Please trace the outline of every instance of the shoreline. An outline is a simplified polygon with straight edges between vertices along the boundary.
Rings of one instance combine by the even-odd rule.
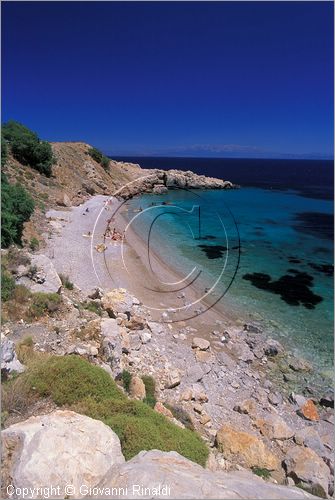
[[[48,254],[54,261],[58,272],[69,274],[82,290],[89,292],[96,285],[108,290],[114,288],[125,288],[150,308],[153,321],[184,326],[185,318],[177,319],[170,310],[167,317],[162,317],[164,310],[182,306],[182,296],[176,299],[175,295],[171,298],[169,293],[164,293],[164,289],[157,289],[156,283],[152,279],[146,263],[146,244],[133,227],[128,228],[125,240],[125,257],[128,267],[128,272],[121,260],[121,243],[108,241],[106,251],[102,253],[97,252],[94,247],[105,242],[103,236],[109,217],[116,212],[120,202],[114,198],[107,211],[103,210],[105,203],[110,197],[100,195],[91,198],[80,206],[70,208],[65,211],[51,210],[47,215],[65,220],[65,233],[61,238],[61,243],[57,245],[57,234],[54,245],[48,244]],[[207,339],[211,339],[210,323],[215,330],[217,323],[220,328],[233,329],[240,332],[246,323],[257,328],[262,328],[262,321],[254,318],[255,313],[245,314],[241,311],[229,311],[225,308],[224,301],[220,301],[204,312],[186,320],[200,331]],[[178,272],[161,259],[154,250],[151,250],[152,260],[164,281],[179,281],[181,276]],[[74,262],[81,263],[84,253],[90,261],[93,256],[96,273],[86,267],[83,274],[80,264],[75,267]],[[127,223],[126,216],[121,212],[113,225],[122,234]],[[101,212],[94,236],[94,241],[90,238],[84,238],[85,234],[91,231],[94,225],[93,220]],[[75,235],[72,230],[66,230],[66,226],[71,219],[71,214],[76,217],[76,222],[71,221],[78,231]],[[197,298],[196,291],[191,284],[188,288],[188,297],[191,301]],[[284,344],[287,355],[293,355],[295,350]],[[69,246],[77,249],[84,246],[84,251],[69,251]],[[317,375],[325,379],[324,374],[317,372],[317,366],[313,365]],[[55,259],[55,245],[60,253]],[[86,207],[91,211],[83,218]],[[140,280],[134,280],[135,276],[140,276]],[[203,298],[202,303],[210,304]],[[301,355],[297,347],[297,357]],[[69,261],[69,252],[73,259]],[[162,310],[156,312],[155,308]],[[222,347],[219,343],[217,349]],[[195,309],[200,306],[196,304]],[[161,296],[156,295],[161,292]]]
[[[52,318],[38,330],[36,326],[21,324],[19,334],[13,333],[12,338],[32,334],[37,349],[61,356],[75,353],[102,367],[116,380],[125,369],[134,377],[151,376],[155,381],[155,397],[164,413],[169,408],[179,409],[188,415],[194,429],[199,432],[212,451],[211,456],[219,470],[235,470],[243,464],[234,452],[230,458],[223,455],[216,445],[216,439],[223,427],[237,439],[255,439],[266,452],[264,466],[270,468],[272,480],[285,484],[285,471],[281,465],[290,453],[298,449],[305,433],[314,433],[321,444],[314,448],[314,460],[330,460],[333,411],[329,406],[324,385],[319,388],[316,384],[317,375],[306,361],[293,355],[278,342],[272,339],[253,322],[237,321],[214,308],[188,321],[169,322],[169,317],[174,318],[170,310],[161,322],[161,310],[155,319],[141,304],[143,299],[139,291],[145,285],[148,302],[170,308],[172,299],[160,299],[156,288],[148,290],[152,284],[145,264],[146,246],[134,230],[127,233],[125,256],[129,269],[122,264],[120,241],[104,240],[106,224],[118,205],[115,200],[105,210],[107,196],[95,196],[81,205],[60,211],[52,210],[47,213],[49,228],[46,248],[40,250],[48,255],[57,273],[66,274],[74,284],[71,290],[64,288],[61,292],[67,313],[59,319]],[[156,255],[152,256],[166,279],[175,279],[175,273]],[[122,232],[126,222],[123,215],[114,224]],[[86,309],[91,303],[100,308],[100,314]],[[133,279],[134,274],[140,278],[140,283],[136,285]],[[81,331],[92,332],[86,337],[82,338]],[[253,462],[245,467],[252,469]]]

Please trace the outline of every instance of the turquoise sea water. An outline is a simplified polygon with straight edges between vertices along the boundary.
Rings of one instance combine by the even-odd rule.
[[[219,303],[219,307],[227,308],[243,319],[253,319],[261,323],[271,336],[275,336],[294,351],[307,357],[322,370],[327,370],[333,364],[333,280],[332,201],[292,191],[275,191],[258,188],[248,187],[229,191],[195,191],[175,190],[163,195],[143,195],[130,201],[130,213],[141,207],[142,211],[133,228],[147,238],[150,226],[150,247],[168,264],[175,268],[184,277],[196,269],[190,277],[200,274],[192,285],[199,291],[199,296],[212,287],[210,294],[213,300],[224,294]]]

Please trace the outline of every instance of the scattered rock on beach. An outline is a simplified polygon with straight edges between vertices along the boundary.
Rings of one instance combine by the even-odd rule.
[[[246,432],[241,432],[226,424],[220,428],[216,436],[216,441],[219,451],[221,451],[225,458],[231,461],[236,461],[243,466],[251,468],[254,467],[258,467],[265,468],[269,470],[276,470],[279,466],[279,460],[275,456],[265,445],[260,439],[253,435]]]
[[[204,351],[210,348],[210,342],[205,339],[197,337],[194,337],[192,343],[192,348],[202,350]]]
[[[300,408],[297,413],[301,416],[307,420],[316,421],[320,419],[317,409],[314,403],[311,399],[308,399]]]
[[[306,447],[296,446],[289,450],[284,461],[284,465],[288,476],[293,478],[296,484],[301,484],[306,489],[315,494],[324,498],[328,497],[328,485],[330,474],[328,467],[320,457],[312,450]]]
[[[179,385],[181,381],[181,377],[178,369],[172,369],[168,374],[168,375],[165,386],[166,388],[171,389]]]
[[[255,421],[255,425],[259,428],[262,434],[270,439],[281,440],[286,440],[292,438],[294,434],[294,432],[279,415],[274,414],[265,417],[264,419],[259,419]]]
[[[302,358],[291,357],[289,360],[289,366],[293,371],[300,372],[308,372],[312,371],[312,367],[310,363],[306,360]]]

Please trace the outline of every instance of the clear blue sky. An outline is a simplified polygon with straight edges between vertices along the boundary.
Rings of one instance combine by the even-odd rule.
[[[2,2],[3,120],[14,119],[22,122],[49,140],[84,140],[112,154],[218,155],[265,156],[286,154],[333,155],[333,2],[191,2]]]

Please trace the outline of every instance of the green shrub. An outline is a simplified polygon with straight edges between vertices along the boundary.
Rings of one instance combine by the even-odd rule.
[[[15,281],[11,275],[1,266],[1,295],[2,301],[6,302],[6,301],[10,300],[13,296],[15,288]]]
[[[61,357],[52,356],[43,363],[39,363],[29,376],[30,383],[41,396],[50,396],[57,405],[70,405],[81,401],[86,398],[93,397],[94,401],[100,402],[106,399],[121,400],[126,400],[125,396],[115,383],[107,372],[101,368],[93,365],[78,356],[73,355]]]
[[[101,306],[97,303],[92,301],[93,302],[85,302],[81,303],[81,306],[85,309],[96,314],[100,316],[102,315],[102,310]]]
[[[106,156],[104,156],[101,161],[101,164],[103,168],[107,171],[109,171],[109,167],[110,161]]]
[[[100,151],[96,148],[94,147],[89,149],[88,153],[97,163],[101,164],[103,168],[107,171],[109,170],[109,166],[110,160]]]
[[[177,406],[166,403],[164,403],[165,407],[170,410],[173,416],[179,421],[187,428],[191,430],[194,430],[194,426],[192,421],[189,415],[181,406]]]
[[[38,318],[47,313],[53,313],[58,310],[61,303],[61,297],[56,293],[50,293],[36,292],[31,295],[32,302],[29,308],[28,315],[33,318]]]
[[[74,286],[74,284],[70,281],[68,276],[61,274],[59,274],[60,279],[62,283],[62,284],[66,289],[73,290]]]
[[[122,374],[122,380],[124,389],[129,393],[130,389],[130,385],[132,377],[132,375],[129,371],[125,370],[123,370],[121,376]]]
[[[267,479],[270,478],[271,474],[269,470],[265,468],[257,467],[252,467],[252,472],[256,475],[263,478],[263,479]]]
[[[37,238],[33,237],[30,241],[29,246],[32,251],[34,251],[38,249],[39,247],[39,240]]]
[[[6,164],[8,153],[8,147],[6,141],[3,136],[3,133],[1,133],[1,167],[2,167]]]
[[[9,145],[14,157],[23,164],[28,165],[37,170],[48,177],[52,174],[52,166],[54,162],[51,145],[45,141],[41,141],[36,134],[20,123],[14,121],[10,121],[3,125],[2,130],[3,136]]]
[[[34,201],[25,189],[19,184],[12,185],[7,182],[6,176],[2,174],[1,183],[2,196],[1,201],[1,223],[2,227],[1,240],[1,246],[6,248],[12,244],[21,244],[21,240],[24,224],[30,217],[34,209]]]
[[[146,391],[146,396],[143,401],[151,407],[154,408],[155,405],[157,400],[156,401],[155,392],[155,381],[153,377],[151,376],[144,375],[143,377],[142,375],[142,380],[144,383]]]
[[[76,411],[102,421],[113,429],[120,438],[122,450],[127,460],[133,457],[142,450],[158,449],[164,451],[176,451],[187,458],[202,465],[206,463],[208,452],[206,445],[196,433],[176,426],[170,422],[162,415],[156,412],[143,402],[130,400],[125,395],[117,386],[108,373],[101,368],[91,364],[78,356],[71,355],[63,357],[53,356],[41,360],[24,373],[21,377],[26,377],[31,388],[39,395],[50,397],[56,404],[69,406]]]

